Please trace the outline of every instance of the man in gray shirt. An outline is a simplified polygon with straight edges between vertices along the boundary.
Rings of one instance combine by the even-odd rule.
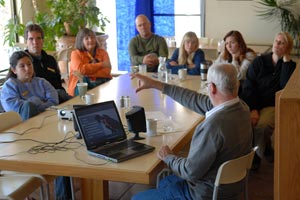
[[[252,147],[252,129],[249,108],[243,101],[238,98],[238,88],[237,73],[234,67],[229,64],[221,64],[211,66],[208,71],[207,84],[208,96],[180,87],[160,82],[139,74],[133,74],[131,77],[139,79],[139,85],[135,92],[150,88],[154,88],[161,91],[186,107],[200,114],[205,115],[205,120],[196,127],[191,143],[189,152],[187,157],[177,157],[168,146],[162,146],[157,153],[158,158],[164,161],[174,174],[161,180],[159,188],[145,191],[137,194],[132,197],[133,200],[158,199],[195,199],[199,200],[206,199],[212,199],[215,178],[219,167],[223,162],[240,157],[250,152]],[[243,191],[243,186],[241,182],[235,184],[223,185],[219,188],[219,194],[225,199],[238,199]]]

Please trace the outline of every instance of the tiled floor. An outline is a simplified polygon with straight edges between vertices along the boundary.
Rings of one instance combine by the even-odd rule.
[[[250,171],[248,186],[249,200],[273,200],[273,185],[274,181],[273,174],[274,170],[273,169],[273,164],[269,163],[265,161],[262,161],[262,164],[260,168],[256,171]],[[132,195],[140,191],[150,188],[152,188],[147,185],[133,184],[110,182],[110,200],[129,200]]]
[[[262,161],[262,164],[259,170],[250,172],[248,189],[249,195],[249,200],[273,200],[273,185],[274,181],[273,174],[274,170],[273,169],[273,164],[269,163],[265,161]],[[153,187],[148,185],[136,184],[116,182],[109,182],[109,194],[110,200],[129,200],[133,194]],[[76,193],[76,200],[80,200],[80,190],[78,184],[75,184],[75,187],[78,189]],[[38,190],[30,196],[37,200],[40,199]],[[50,187],[50,191],[53,191],[53,186],[51,183]],[[51,193],[51,199],[53,199],[53,193]]]
[[[273,198],[274,175],[274,164],[263,160],[262,163],[261,167],[256,171],[251,171],[249,177],[248,192],[249,190],[249,200],[272,200]]]

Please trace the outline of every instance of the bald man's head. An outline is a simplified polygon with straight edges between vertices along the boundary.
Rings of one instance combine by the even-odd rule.
[[[135,22],[137,31],[138,31],[141,37],[146,39],[152,36],[151,28],[151,24],[148,18],[144,15],[138,15],[136,18]]]

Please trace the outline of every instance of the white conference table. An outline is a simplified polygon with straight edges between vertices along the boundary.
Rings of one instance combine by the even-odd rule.
[[[175,131],[170,133],[160,133],[156,136],[150,137],[143,133],[139,134],[147,139],[139,141],[156,147],[154,152],[120,163],[116,163],[108,162],[102,159],[88,155],[83,140],[78,140],[72,136],[75,134],[72,121],[58,119],[57,112],[52,110],[44,112],[4,132],[14,132],[20,134],[6,133],[0,134],[0,169],[60,176],[69,176],[81,178],[81,183],[82,199],[108,199],[108,180],[115,181],[146,184],[151,184],[155,182],[157,173],[164,167],[164,163],[155,156],[161,145],[168,144],[174,152],[177,152],[190,141],[195,127],[203,120],[202,116],[182,106],[167,96],[156,90],[152,89],[145,90],[136,94],[135,89],[137,84],[137,80],[131,80],[128,74],[124,74],[88,92],[95,94],[97,103],[114,99],[119,107],[119,98],[122,96],[130,96],[132,105],[144,106],[146,113],[146,118],[148,112],[160,112],[167,116],[171,116],[174,123],[176,124]],[[176,79],[170,82],[197,91],[205,84],[200,84],[200,76],[188,76],[186,80],[181,82]],[[74,104],[82,104],[81,98],[76,97],[65,103],[58,106],[64,108]],[[41,144],[41,142],[46,142],[58,143],[52,146],[61,147],[52,152],[53,147],[48,146],[48,152],[46,146],[43,150],[36,147]],[[124,120],[124,110],[118,108],[122,120]],[[69,138],[67,142],[63,142],[64,138]],[[2,143],[5,141],[11,141],[11,143]],[[128,137],[134,136],[130,133]],[[151,72],[147,76],[152,76]],[[30,148],[33,152],[29,153]]]

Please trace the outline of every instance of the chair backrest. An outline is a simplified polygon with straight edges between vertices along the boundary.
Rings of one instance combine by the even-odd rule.
[[[8,111],[10,112],[4,112],[0,114],[0,131],[2,131],[9,128],[22,122],[22,118],[21,117],[18,113],[13,111]]]
[[[214,192],[213,199],[217,199],[217,191],[220,184],[227,184],[234,183],[238,182],[242,180],[247,176],[248,172],[251,168],[254,155],[258,147],[254,147],[251,151],[251,152],[241,157],[231,160],[225,162],[219,167],[217,175],[216,175]]]
[[[69,47],[64,49],[63,49],[57,52],[56,60],[57,60],[61,74],[61,78],[65,80],[65,83],[68,83],[69,74],[70,70],[69,63],[71,59],[71,53],[74,49],[73,47]]]
[[[70,61],[71,53],[74,49],[75,48],[69,47],[65,49],[63,49],[57,52],[57,61],[64,61],[68,62]]]
[[[199,42],[199,46],[200,45],[204,46],[209,45],[209,38],[205,37],[200,37],[202,38],[198,38]]]

